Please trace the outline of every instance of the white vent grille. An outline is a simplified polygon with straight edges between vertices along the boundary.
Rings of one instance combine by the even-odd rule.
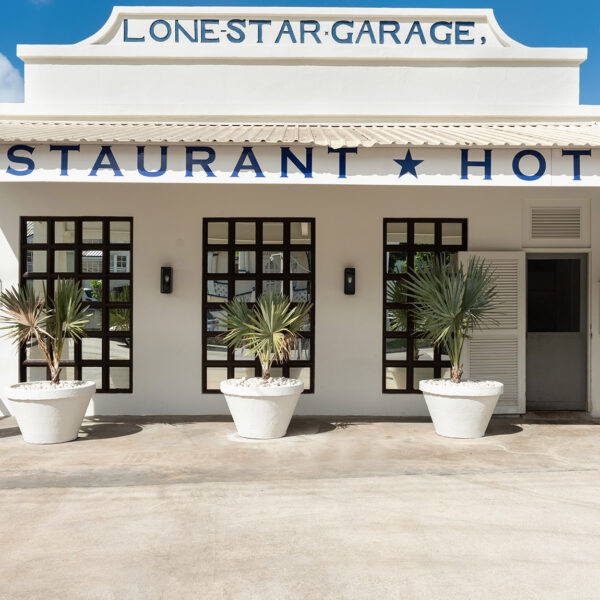
[[[517,259],[487,259],[494,271],[496,276],[496,297],[498,309],[490,315],[497,322],[491,325],[490,329],[516,329],[518,326],[518,283],[519,263]]]
[[[531,239],[581,239],[581,207],[576,206],[574,207],[531,207]]]
[[[497,406],[512,407],[517,407],[519,399],[518,372],[519,367],[518,354],[518,342],[516,338],[511,339],[503,338],[488,338],[484,339],[472,339],[470,343],[470,368],[469,377],[475,379],[489,379],[499,381],[504,384],[504,392],[499,401]]]

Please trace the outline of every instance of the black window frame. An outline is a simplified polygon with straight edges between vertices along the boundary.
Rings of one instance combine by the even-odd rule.
[[[259,361],[235,360],[233,349],[227,348],[227,360],[207,360],[208,338],[217,336],[219,332],[208,330],[208,319],[209,311],[218,311],[222,303],[208,302],[208,282],[216,278],[228,281],[228,300],[234,298],[234,281],[239,280],[256,281],[256,298],[261,294],[263,281],[282,280],[286,295],[291,281],[308,281],[310,286],[310,301],[312,305],[310,313],[310,330],[302,333],[302,337],[310,340],[310,360],[291,360],[282,365],[274,364],[274,368],[282,368],[282,376],[289,377],[291,368],[301,368],[306,367],[310,369],[310,386],[305,388],[305,393],[315,393],[315,277],[316,219],[309,217],[292,218],[288,217],[207,217],[203,219],[202,284],[202,392],[206,394],[220,393],[219,389],[208,389],[207,369],[213,367],[227,368],[227,379],[234,378],[235,368],[255,367],[255,376],[260,376],[261,370]],[[243,274],[235,273],[235,251],[256,251],[256,273]],[[290,252],[304,250],[310,250],[311,270],[310,274],[290,273]],[[262,251],[283,250],[283,273],[263,273]],[[224,274],[208,273],[208,254],[212,251],[228,251],[228,272]],[[235,244],[235,227],[236,223],[256,223],[256,239],[254,244]],[[262,224],[269,223],[283,223],[283,244],[263,244]],[[311,223],[311,238],[309,244],[291,244],[291,223]],[[208,244],[208,225],[215,222],[228,224],[228,240],[226,244]]]
[[[74,359],[61,361],[61,366],[66,368],[73,367],[76,380],[82,380],[82,367],[100,367],[102,371],[102,384],[97,393],[112,394],[133,392],[133,332],[134,328],[133,311],[133,242],[134,230],[133,217],[119,216],[108,217],[100,216],[22,216],[20,224],[20,284],[24,285],[27,281],[40,280],[45,282],[48,294],[52,295],[54,291],[54,282],[60,277],[80,281],[94,279],[102,279],[102,300],[94,302],[84,300],[83,304],[102,312],[102,329],[86,331],[87,337],[102,339],[102,352],[100,360],[82,359],[81,342],[74,343]],[[46,377],[50,379],[50,373],[44,360],[26,358],[26,348],[22,347],[19,353],[19,382],[27,381],[27,367],[46,367]],[[109,280],[129,280],[130,290],[129,300],[125,302],[110,301]],[[56,273],[54,252],[59,250],[74,251],[74,272]],[[129,310],[129,331],[110,331],[109,311],[115,309]],[[102,251],[102,272],[83,272],[82,267],[82,255],[83,251]],[[130,224],[130,236],[129,243],[110,243],[110,226],[111,222],[126,222]],[[75,222],[74,243],[55,243],[55,226],[56,222]],[[102,243],[82,242],[82,226],[84,222],[102,222]],[[46,243],[27,243],[27,222],[37,222],[46,222]],[[46,272],[27,272],[27,252],[36,250],[46,252]],[[110,367],[129,367],[129,386],[125,388],[110,388]],[[129,359],[110,359],[110,339],[129,339]],[[129,272],[110,272],[111,252],[120,251],[129,252]]]
[[[466,251],[468,247],[468,219],[464,218],[383,218],[383,300],[382,323],[382,393],[387,394],[411,394],[422,393],[414,387],[414,368],[432,368],[434,378],[441,377],[442,368],[450,368],[450,361],[442,361],[441,356],[441,349],[435,348],[433,361],[415,360],[412,351],[414,340],[421,337],[414,329],[412,317],[410,313],[411,303],[392,303],[387,301],[388,281],[401,280],[406,278],[407,274],[388,274],[387,252],[406,252],[409,272],[414,267],[414,257],[416,252],[433,252],[437,255]],[[407,326],[405,332],[395,332],[387,330],[387,311],[391,309],[400,309],[407,310]],[[462,223],[462,235],[461,244],[451,245],[442,243],[442,227],[443,223]],[[434,244],[414,244],[414,226],[418,223],[434,223]],[[406,368],[406,389],[394,389],[386,387],[387,375],[387,369],[392,367]],[[406,339],[406,360],[387,360],[387,343],[388,339]],[[389,223],[405,223],[407,227],[407,243],[388,244],[387,232]]]

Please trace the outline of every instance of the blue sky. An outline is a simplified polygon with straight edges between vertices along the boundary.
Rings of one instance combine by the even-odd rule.
[[[286,2],[281,0],[277,2],[242,1],[228,0],[221,2],[196,2],[157,0],[2,0],[2,18],[0,22],[0,101],[18,101],[22,85],[22,63],[16,56],[16,45],[20,43],[41,44],[68,44],[78,42],[96,32],[106,21],[114,4],[126,5],[189,6],[211,5],[216,6],[304,6],[418,7],[448,8],[493,8],[500,25],[506,33],[521,43],[531,46],[543,46],[588,47],[590,56],[581,71],[581,103],[586,104],[600,104],[600,0],[512,0],[471,2],[457,0],[428,2],[424,0],[396,1],[373,1]]]

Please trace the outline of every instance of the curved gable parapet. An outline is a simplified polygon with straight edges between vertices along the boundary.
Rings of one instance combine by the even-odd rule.
[[[369,60],[388,61],[530,61],[581,62],[587,57],[586,49],[529,48],[510,38],[500,27],[492,10],[390,9],[290,8],[214,7],[115,7],[105,25],[94,35],[76,44],[68,46],[19,46],[19,56],[26,62],[101,59],[111,62],[122,60],[240,60],[337,60],[349,62]]]

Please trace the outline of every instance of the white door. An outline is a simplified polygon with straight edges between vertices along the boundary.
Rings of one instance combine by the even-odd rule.
[[[496,414],[523,414],[526,410],[526,258],[524,252],[514,252],[479,251],[460,253],[460,260],[466,266],[471,256],[477,256],[486,260],[495,269],[498,302],[499,306],[493,316],[497,324],[475,332],[471,340],[466,343],[463,358],[465,378],[498,380],[504,384],[504,392],[497,405]]]

